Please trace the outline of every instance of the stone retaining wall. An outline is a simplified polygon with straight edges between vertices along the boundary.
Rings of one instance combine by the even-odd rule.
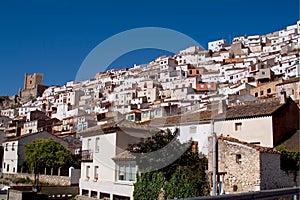
[[[43,175],[39,175],[39,181],[42,182],[55,185],[67,186],[71,185],[71,177],[65,176]],[[23,173],[15,174],[4,174],[6,173],[2,174],[4,178],[29,178],[30,180],[34,180],[34,174],[27,174]]]

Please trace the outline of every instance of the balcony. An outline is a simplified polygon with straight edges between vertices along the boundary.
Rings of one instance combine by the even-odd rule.
[[[93,162],[93,152],[90,150],[83,150],[82,149],[81,154],[80,158],[81,156],[81,161],[84,162]]]

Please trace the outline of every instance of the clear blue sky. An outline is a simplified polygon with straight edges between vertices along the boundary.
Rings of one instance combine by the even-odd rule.
[[[126,30],[134,28],[151,26],[169,28],[183,33],[196,40],[206,48],[209,41],[243,35],[263,34],[282,29],[288,25],[295,24],[299,17],[299,0],[282,1],[276,0],[212,0],[175,0],[171,1],[167,0],[162,1],[154,0],[149,1],[121,0],[117,1],[83,0],[40,0],[36,1],[28,0],[21,1],[9,0],[0,0],[0,65],[1,69],[0,88],[0,95],[9,95],[16,94],[23,85],[24,73],[32,73],[37,72],[44,73],[44,81],[46,85],[62,84],[75,79],[76,73],[87,54],[102,41],[113,35]],[[138,54],[124,56],[113,64],[116,66],[130,66],[134,63],[146,63],[160,54],[160,51],[148,51],[144,53],[134,52]]]

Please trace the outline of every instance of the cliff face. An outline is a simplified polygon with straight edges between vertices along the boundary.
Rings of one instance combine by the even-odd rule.
[[[19,105],[20,101],[18,95],[15,95],[11,96],[0,96],[0,110],[12,108],[14,108]]]

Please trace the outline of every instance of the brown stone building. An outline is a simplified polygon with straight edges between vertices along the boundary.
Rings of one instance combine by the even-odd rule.
[[[43,74],[35,73],[32,75],[25,74],[24,81],[24,89],[22,89],[20,90],[19,95],[21,99],[22,102],[25,102],[40,96],[42,96],[43,93],[45,89],[49,88],[48,87],[43,85]]]
[[[292,187],[299,184],[299,174],[291,173],[281,170],[280,163],[281,156],[279,152],[272,148],[263,147],[248,143],[239,141],[239,140],[232,138],[220,136],[218,140],[218,165],[219,183],[221,181],[224,189],[223,192],[227,194],[263,190],[287,187]],[[212,151],[210,151],[208,157],[209,161],[208,166],[209,173],[212,174]]]
[[[276,85],[282,82],[282,80],[278,80],[280,81],[275,81],[264,84],[250,90],[250,94],[258,98],[268,97],[277,96]]]

